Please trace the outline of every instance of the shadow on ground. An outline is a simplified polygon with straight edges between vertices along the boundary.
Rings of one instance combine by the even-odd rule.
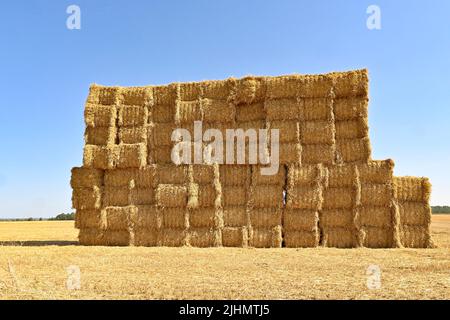
[[[26,247],[28,246],[32,247],[37,246],[66,246],[79,245],[78,241],[0,241],[0,246],[22,246]]]

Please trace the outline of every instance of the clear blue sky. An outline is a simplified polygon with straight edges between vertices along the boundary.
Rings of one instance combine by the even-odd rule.
[[[128,86],[211,79],[221,79],[231,76],[318,73],[368,67],[370,74],[370,133],[374,159],[394,158],[396,165],[395,174],[429,176],[433,184],[432,204],[450,204],[450,43],[450,0],[420,1],[365,0],[279,1],[139,1],[95,0],[85,1],[17,0],[3,3],[0,12],[0,84],[1,88],[0,217],[46,217],[70,210],[71,190],[69,184],[71,167],[81,165],[84,126],[83,108],[90,83]],[[381,7],[382,30],[368,30],[366,26],[366,9],[371,3]],[[66,25],[66,9],[71,3],[81,7],[81,30],[67,30]]]

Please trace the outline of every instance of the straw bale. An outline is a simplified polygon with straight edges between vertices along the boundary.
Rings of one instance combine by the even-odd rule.
[[[190,228],[189,231],[189,238],[188,236],[189,245],[193,247],[215,247],[220,246],[221,242],[221,232],[207,228]]]
[[[247,105],[240,105],[236,106],[236,121],[241,122],[247,122],[259,120],[264,120],[266,116],[265,112],[264,103],[260,102],[256,103],[254,103]]]
[[[291,209],[285,209],[283,217],[283,226],[285,231],[306,231],[310,232],[317,231],[318,226],[319,216],[318,212],[313,210]]]
[[[428,202],[430,197],[431,191],[431,185],[428,178],[409,177],[394,177],[394,184],[395,196],[397,200],[404,201]]]
[[[282,76],[278,77],[266,77],[266,96],[273,99],[276,98],[296,98],[298,94],[299,87],[300,81],[300,76]]]
[[[354,231],[351,228],[327,227],[322,229],[322,243],[324,247],[348,248],[352,248],[356,247],[358,243],[356,235]]]
[[[278,208],[283,206],[283,186],[275,185],[258,185],[260,186],[255,186],[252,190],[250,194],[250,202],[253,207],[258,208]]]
[[[303,75],[299,77],[299,83],[298,96],[301,97],[315,98],[318,97],[325,97],[329,96],[332,90],[333,84],[332,78],[327,74],[322,75]]]
[[[338,98],[334,100],[334,113],[336,121],[340,121],[361,118],[366,119],[368,116],[368,99],[365,95],[360,97],[356,97]]]
[[[348,120],[336,121],[335,125],[336,133],[336,139],[356,139],[361,138],[368,137],[368,131],[369,127],[367,118],[355,118],[357,119]]]
[[[284,166],[280,166],[278,171],[276,174],[272,175],[262,175],[261,170],[264,167],[257,165],[253,166],[252,167],[252,184],[255,185],[275,185],[284,186],[286,182],[286,169]]]
[[[321,163],[329,165],[333,164],[334,160],[334,148],[332,145],[318,144],[313,144],[309,145],[302,145],[301,158],[301,164],[316,164]]]
[[[91,246],[106,245],[106,241],[105,240],[103,231],[96,229],[88,229],[84,228],[86,229],[81,229],[79,232],[78,238],[79,240],[79,244],[85,246]]]
[[[83,159],[83,167],[102,169],[104,170],[109,169],[113,169],[115,166],[115,159],[113,150],[109,147],[105,146],[90,145],[88,144],[84,146]]]
[[[214,207],[216,198],[217,197],[217,193],[213,184],[210,185],[202,185],[198,186],[198,203],[200,207]]]
[[[147,143],[147,132],[148,126],[142,126],[142,127],[120,128],[119,131],[119,143],[124,144],[128,144]]]
[[[188,195],[188,199],[187,208],[191,209],[198,208],[200,205],[200,199],[199,197],[200,189],[198,184],[190,182],[190,183],[187,184]]]
[[[100,209],[102,201],[101,190],[98,186],[94,186],[89,188],[85,187],[79,188],[73,188],[72,197],[72,207],[79,210],[90,209]]]
[[[350,187],[354,186],[356,177],[355,176],[355,170],[354,165],[336,165],[328,167],[328,181],[329,187]]]
[[[363,232],[364,236],[363,246],[370,248],[393,248],[393,228],[367,227],[363,227],[361,231]]]
[[[185,185],[163,184],[159,184],[156,191],[156,203],[161,207],[181,207],[183,208],[187,206],[188,196],[188,191]]]
[[[266,100],[264,105],[266,113],[267,120],[299,120],[299,110],[300,106],[296,98],[290,98],[288,99],[272,99]]]
[[[172,147],[164,146],[160,147],[155,147],[150,150],[148,156],[149,162],[152,161],[152,163],[159,164],[173,164],[171,157],[172,149]]]
[[[71,171],[71,179],[70,183],[72,188],[91,187],[95,186],[100,187],[103,185],[104,175],[104,171],[102,170],[87,168],[78,167],[74,167]]]
[[[428,248],[432,247],[432,245],[429,226],[402,226],[401,228],[400,235],[401,243],[404,247],[409,248]]]
[[[352,208],[355,202],[354,200],[355,196],[355,192],[353,188],[330,188],[323,190],[323,199],[324,197],[323,205],[323,209],[337,209],[341,208],[344,209],[348,209]]]
[[[301,143],[280,143],[279,148],[279,163],[282,164],[299,163],[301,162],[302,148],[300,144]]]
[[[125,230],[116,231],[116,230],[112,231],[109,230],[104,232],[104,240],[106,245],[109,246],[128,246],[132,244],[132,236],[130,232]]]
[[[188,228],[189,224],[188,223],[188,215],[186,214],[186,210],[182,208],[161,208],[163,209],[158,209],[160,210],[162,227],[164,228],[175,229],[184,229]]]
[[[226,79],[228,80],[212,81],[207,81],[202,83],[203,95],[203,97],[213,99],[219,99],[226,100],[228,99],[230,95],[230,91],[235,87],[236,83],[237,82],[233,79]]]
[[[161,184],[183,184],[187,182],[188,178],[188,173],[187,166],[163,165],[157,165],[155,174],[156,176],[156,181]]]
[[[300,166],[295,164],[288,167],[288,187],[305,186],[315,186],[323,180],[325,173],[325,171],[323,167],[319,165],[310,165]]]
[[[337,140],[337,144],[336,146],[337,152],[344,163],[351,162],[359,162],[366,163],[370,160],[371,152],[371,148],[369,139],[368,137],[361,139],[349,139]]]
[[[107,231],[122,231],[131,230],[133,227],[134,221],[136,221],[137,212],[137,208],[134,206],[125,206],[121,207],[115,206],[109,206],[104,209],[105,211],[105,215],[107,223]]]
[[[129,203],[133,205],[150,205],[155,204],[155,198],[154,189],[152,188],[145,188],[135,187],[130,190],[129,197]]]
[[[361,202],[363,205],[382,206],[389,206],[393,198],[393,190],[391,184],[361,184]]]
[[[314,145],[319,144],[332,145],[334,142],[334,126],[332,122],[326,121],[308,121],[300,123],[300,139],[301,143],[307,145],[312,144]]]
[[[250,211],[250,222],[252,227],[264,229],[265,228],[270,228],[278,226],[282,224],[282,212],[281,208],[255,208]]]
[[[296,187],[288,188],[286,197],[286,207],[294,209],[301,209],[320,210],[322,206],[323,200],[323,194],[321,186],[302,186],[300,187]]]
[[[146,106],[152,103],[153,97],[153,91],[151,87],[129,87],[125,88],[121,88],[120,93],[121,98],[120,99],[124,105],[137,106]]]
[[[118,112],[118,122],[119,126],[124,127],[137,127],[146,125],[148,121],[148,111],[147,107],[139,106],[120,106]]]
[[[220,218],[218,213],[218,209],[211,207],[207,208],[202,208],[189,211],[189,224],[191,228],[219,228],[223,224]]]
[[[183,123],[192,123],[195,121],[203,121],[203,114],[201,106],[200,100],[195,100],[193,101],[178,101],[176,105],[175,121],[180,124]]]
[[[114,127],[116,123],[117,111],[116,107],[112,106],[105,106],[87,103],[85,107],[84,113],[84,117],[86,126],[91,127]]]
[[[326,120],[328,121],[332,120],[332,106],[333,100],[330,98],[325,98],[304,98],[300,99],[299,106],[299,113],[298,118],[302,121],[313,121]]]
[[[260,229],[258,228],[249,228],[249,246],[257,248],[281,248],[282,244],[282,235],[281,226],[275,226],[277,227]]]
[[[178,247],[185,246],[187,243],[187,234],[185,230],[181,229],[163,229],[161,235],[162,235],[162,239],[161,240],[162,246],[173,247]]]
[[[300,140],[300,131],[299,122],[294,120],[295,121],[281,120],[274,120],[269,123],[268,126],[271,130],[274,129],[278,129],[279,131],[279,140],[281,143],[290,142],[299,142]]]
[[[174,105],[177,98],[177,91],[178,84],[169,84],[171,85],[167,85],[157,86],[153,87],[153,91],[154,103],[156,105]]]
[[[114,144],[116,139],[116,135],[117,131],[115,127],[86,127],[84,137],[86,144],[95,145],[101,145],[105,146]]]
[[[207,122],[219,122],[221,121],[226,122],[230,122],[234,121],[235,117],[236,110],[234,105],[230,104],[227,100],[207,99],[201,99],[201,107],[203,111],[203,120]]]
[[[418,202],[406,202],[400,201],[398,205],[400,217],[400,221],[402,225],[417,225],[426,226],[430,223],[431,217],[431,209],[428,203]]]
[[[221,183],[225,186],[242,185],[248,185],[250,180],[250,166],[244,165],[222,165],[219,167],[220,171],[220,179]]]
[[[200,96],[202,91],[202,87],[203,83],[199,82],[185,82],[183,83],[179,83],[178,86],[178,96],[180,100],[185,101],[192,101],[198,99]]]
[[[368,163],[364,164],[358,166],[360,181],[363,183],[384,184],[388,184],[392,183],[394,164],[393,160],[389,159],[388,160],[378,161],[369,161]]]
[[[247,247],[248,245],[248,231],[246,227],[225,227],[222,231],[222,245],[225,247]]]
[[[354,224],[355,213],[353,209],[328,209],[326,210],[322,210],[319,215],[320,226],[325,228],[334,227],[349,228],[353,226]]]
[[[196,183],[201,185],[206,184],[212,184],[214,181],[214,166],[212,165],[193,165],[193,181]]]
[[[111,105],[115,104],[116,100],[116,97],[119,91],[119,87],[105,87],[94,84],[90,86],[89,93],[87,100],[88,103],[94,103],[104,105]]]
[[[106,170],[104,176],[104,182],[105,186],[110,187],[125,187],[130,188],[131,181],[135,178],[136,174],[136,169],[117,169],[113,170]]]
[[[174,122],[175,120],[176,109],[175,104],[171,105],[156,105],[152,106],[151,110],[151,115],[150,119],[155,123],[167,123]]]
[[[136,213],[133,218],[134,218],[134,227],[137,231],[137,229],[145,229],[149,230],[154,229],[161,229],[162,222],[159,216],[158,208],[153,205],[136,205]]]
[[[317,231],[305,231],[299,230],[297,231],[286,231],[284,235],[284,241],[285,247],[290,248],[308,248],[319,247],[320,235]]]
[[[245,206],[247,203],[247,188],[249,187],[243,186],[228,186],[224,188],[223,193],[223,205],[228,207],[229,206]]]
[[[117,160],[117,168],[140,168],[145,166],[147,161],[147,149],[145,143],[140,143],[138,144],[121,144],[116,146],[118,155]]]
[[[149,247],[158,246],[159,231],[156,229],[136,229],[134,232],[134,245],[137,246],[142,246]]]
[[[129,198],[130,192],[128,188],[122,187],[104,187],[102,197],[103,203],[102,203],[104,207],[107,206],[127,206],[129,203]]]
[[[336,97],[359,96],[368,96],[368,73],[367,69],[361,69],[363,70],[358,70],[346,72],[333,73],[329,75],[334,78],[334,92]]]
[[[172,134],[175,129],[176,129],[176,125],[173,123],[156,123],[153,128],[152,132],[148,135],[148,140],[152,145],[153,146],[157,147],[164,146],[170,146],[174,145],[175,142],[172,141]]]
[[[385,228],[392,227],[393,223],[393,215],[392,208],[388,206],[364,206],[359,209],[359,215],[360,223],[364,226],[372,227]]]
[[[266,93],[266,88],[264,80],[262,78],[246,77],[237,81],[236,85],[236,89],[235,104],[249,104],[255,102],[263,101],[265,97]]]
[[[246,206],[231,206],[229,207],[225,207],[223,210],[223,221],[225,226],[228,227],[235,227],[246,226],[247,224],[247,213]]]
[[[98,209],[94,210],[77,210],[75,217],[75,227],[79,229],[94,229],[103,230],[107,227],[105,216],[102,212],[103,211]]]

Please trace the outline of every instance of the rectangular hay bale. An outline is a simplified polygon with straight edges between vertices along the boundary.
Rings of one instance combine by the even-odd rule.
[[[117,111],[116,107],[112,106],[107,106],[97,105],[89,103],[86,103],[84,114],[85,123],[87,127],[115,127],[116,123],[117,115]]]
[[[100,187],[103,185],[104,177],[104,172],[103,170],[88,168],[78,167],[74,167],[71,171],[71,179],[70,184],[72,188],[87,187]]]
[[[311,164],[323,164],[330,165],[334,163],[335,154],[334,153],[335,151],[333,145],[317,144],[311,144],[307,145],[302,145],[301,159],[301,163],[306,165]]]
[[[223,222],[225,227],[240,227],[245,226],[248,224],[247,217],[247,211],[246,206],[227,206],[229,207],[224,207],[223,212]]]
[[[180,207],[184,208],[187,206],[188,196],[188,191],[185,185],[163,184],[159,184],[156,191],[156,202],[158,206],[163,208],[168,207],[168,208],[175,207]]]
[[[249,246],[257,248],[281,248],[282,244],[282,235],[281,226],[276,226],[278,227],[260,229],[258,228],[251,228],[249,231]]]
[[[317,211],[312,210],[292,209],[285,209],[283,217],[283,227],[285,231],[302,231],[313,232],[317,231],[319,219],[319,215]]]
[[[101,209],[102,199],[101,188],[94,186],[89,188],[85,187],[79,188],[74,188],[72,194],[72,207],[79,210],[90,209]]]
[[[248,232],[246,227],[225,227],[222,231],[222,245],[225,247],[247,247],[248,245]]]
[[[322,229],[323,241],[322,243],[324,247],[347,248],[353,248],[357,247],[358,242],[357,237],[355,231],[351,228],[345,228],[327,227]]]
[[[145,166],[147,162],[147,149],[145,143],[140,143],[138,144],[121,144],[117,146],[117,165],[116,163],[117,168],[141,168]]]
[[[110,145],[114,144],[116,139],[117,131],[116,127],[89,127],[89,126],[85,128],[84,139],[86,144],[104,146]]]
[[[250,223],[252,227],[264,229],[265,228],[272,228],[277,226],[281,226],[282,222],[282,210],[279,208],[254,208],[249,211],[250,219]]]
[[[313,248],[319,246],[320,236],[317,231],[304,231],[300,230],[294,231],[286,231],[284,237],[284,243],[287,248]]]

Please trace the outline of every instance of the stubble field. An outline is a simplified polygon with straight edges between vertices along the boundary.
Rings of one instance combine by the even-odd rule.
[[[434,215],[432,224],[433,238],[437,248],[431,249],[332,249],[324,248],[302,249],[255,249],[221,248],[202,249],[190,248],[88,247],[77,246],[77,230],[73,228],[73,222],[0,222],[0,299],[450,299],[450,215]],[[381,271],[381,287],[377,289],[367,289],[367,272],[369,265],[377,265]],[[72,270],[80,269],[80,290],[71,289],[77,278]]]

